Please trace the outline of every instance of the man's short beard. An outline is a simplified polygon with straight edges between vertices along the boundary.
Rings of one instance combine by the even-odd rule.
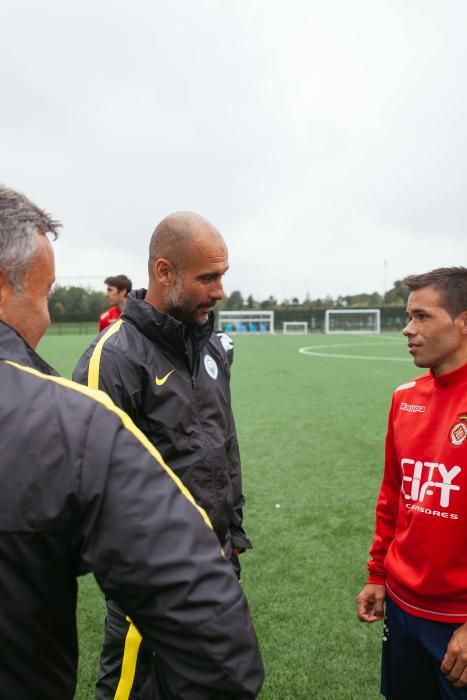
[[[197,307],[185,294],[182,284],[181,276],[178,272],[172,287],[165,296],[164,303],[166,313],[186,325],[204,325],[207,321],[207,316],[205,320],[195,320],[194,312]]]

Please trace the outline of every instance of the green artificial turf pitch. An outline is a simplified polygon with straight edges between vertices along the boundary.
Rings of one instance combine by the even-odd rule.
[[[363,626],[355,617],[355,598],[365,581],[367,553],[374,521],[374,506],[382,472],[385,428],[391,392],[397,385],[421,373],[409,359],[402,336],[383,334],[379,336],[235,336],[235,361],[232,370],[232,392],[243,465],[246,529],[254,544],[254,550],[242,556],[244,588],[248,596],[264,658],[267,676],[260,700],[376,700],[379,696],[379,658],[381,625]],[[102,596],[90,575],[81,581],[79,609],[80,656],[78,700],[92,699],[104,613]],[[42,356],[68,377],[77,359],[92,338],[84,336],[46,336],[39,347]],[[298,352],[304,346],[312,347],[309,355]]]

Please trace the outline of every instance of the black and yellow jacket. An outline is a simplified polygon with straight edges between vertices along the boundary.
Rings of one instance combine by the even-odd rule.
[[[105,594],[117,602],[156,651],[161,671],[167,669],[168,697],[190,700],[254,699],[262,682],[262,666],[245,599],[229,563],[221,554],[219,545],[206,516],[150,443],[105,394],[57,377],[12,328],[0,321],[0,697],[10,700],[71,700],[75,687],[77,656],[76,620],[76,576],[92,571]]]
[[[192,327],[185,338],[183,323],[156,310],[144,300],[145,290],[130,293],[121,320],[98,336],[81,358],[73,374],[75,380],[106,392],[120,408],[126,411],[192,493],[197,503],[206,510],[227,556],[231,556],[232,548],[246,549],[252,547],[242,528],[243,504],[240,457],[231,405],[229,381],[230,372],[228,356],[220,340],[213,331],[213,314],[206,325]]]

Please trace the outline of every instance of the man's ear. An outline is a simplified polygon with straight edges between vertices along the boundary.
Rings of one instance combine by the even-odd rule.
[[[3,312],[6,306],[11,298],[13,293],[13,289],[11,283],[6,274],[4,270],[0,266],[0,318],[4,317],[3,316]]]
[[[461,313],[458,318],[461,324],[461,332],[466,335],[467,335],[467,310],[466,310],[462,312]]]
[[[163,286],[170,287],[174,280],[176,276],[176,271],[174,265],[168,260],[164,258],[158,258],[154,264],[154,278],[156,279],[157,283]]]

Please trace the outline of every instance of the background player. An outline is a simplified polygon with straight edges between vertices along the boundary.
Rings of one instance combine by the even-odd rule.
[[[127,296],[132,291],[132,282],[126,275],[117,275],[106,278],[104,282],[107,286],[105,296],[111,307],[102,313],[99,318],[99,333],[120,318],[122,312],[125,305]]]

